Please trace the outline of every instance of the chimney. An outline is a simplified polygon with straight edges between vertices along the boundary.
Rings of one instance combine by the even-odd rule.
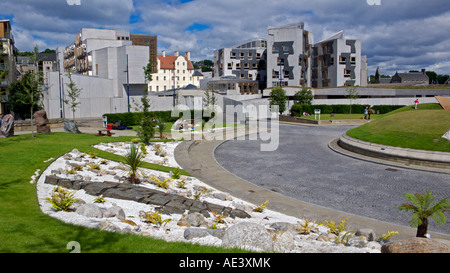
[[[179,52],[177,51],[175,51],[174,54],[175,57],[178,57],[179,56]]]
[[[422,72],[425,76],[426,74],[426,69],[422,69]]]
[[[165,50],[163,50],[162,53],[162,57],[165,58],[166,56]]]
[[[185,57],[186,57],[189,62],[190,60],[190,52],[186,52]]]

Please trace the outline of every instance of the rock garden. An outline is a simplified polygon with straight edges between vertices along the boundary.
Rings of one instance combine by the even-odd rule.
[[[155,143],[146,146],[139,143],[127,142],[99,144],[93,147],[112,153],[125,155],[133,145],[143,156],[144,161],[177,168],[171,173],[142,168],[138,168],[139,184],[133,184],[129,182],[130,167],[126,164],[99,158],[95,153],[87,154],[74,150],[56,159],[42,173],[37,181],[37,192],[40,208],[44,213],[67,223],[116,232],[129,233],[158,238],[168,241],[181,241],[208,245],[243,248],[254,251],[261,251],[291,253],[380,253],[384,241],[394,234],[377,235],[370,229],[353,231],[349,231],[345,220],[336,223],[331,219],[323,223],[318,223],[311,219],[300,219],[266,209],[269,200],[263,204],[251,204],[215,189],[193,177],[181,175],[173,155],[174,149],[180,142],[175,142]],[[33,175],[31,183],[35,183]]]

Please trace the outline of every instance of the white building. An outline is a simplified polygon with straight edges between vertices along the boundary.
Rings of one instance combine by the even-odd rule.
[[[233,76],[237,79],[245,80],[256,81],[258,85],[258,89],[263,90],[266,86],[267,77],[266,74],[266,57],[267,43],[266,39],[256,38],[242,42],[231,47],[215,50],[214,55],[214,77],[226,77]]]
[[[361,40],[357,39],[344,39],[343,34],[343,30],[319,42],[314,45],[313,54],[313,62],[312,87],[336,87],[348,85],[367,86],[367,57],[361,55]]]
[[[304,23],[297,23],[279,27],[268,27],[267,50],[267,88],[278,86],[287,86],[310,87],[312,86],[311,80],[313,41],[314,38],[312,33],[304,29]]]
[[[173,56],[166,55],[166,51],[162,51],[162,55],[157,56],[157,72],[152,74],[152,81],[148,83],[148,90],[151,92],[157,92],[183,88],[189,85],[200,86],[200,81],[203,77],[200,73],[195,73],[194,68],[190,60],[190,52],[186,52],[186,56],[181,56],[176,50]]]

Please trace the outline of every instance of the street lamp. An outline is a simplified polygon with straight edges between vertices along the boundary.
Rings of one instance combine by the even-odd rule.
[[[128,54],[126,56],[126,71],[123,71],[127,73],[127,107],[129,113],[130,111],[130,99],[129,95],[130,97],[129,90],[129,69]]]

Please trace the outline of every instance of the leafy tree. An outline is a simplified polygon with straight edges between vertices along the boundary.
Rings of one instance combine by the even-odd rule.
[[[302,88],[302,90],[298,91],[294,94],[293,101],[294,99],[294,104],[302,104],[311,105],[312,101],[314,97],[311,90],[307,88]]]
[[[144,95],[141,99],[141,107],[143,114],[141,120],[140,128],[138,130],[138,135],[141,139],[147,146],[150,142],[150,139],[153,138],[155,131],[154,127],[156,123],[153,121],[153,117],[150,111],[149,112],[150,106],[150,100],[148,97],[148,86],[144,91]],[[150,59],[146,67],[144,67],[144,71],[145,77],[148,82],[152,81],[152,60]]]
[[[24,105],[28,105],[30,113],[32,132],[32,137],[34,137],[34,133],[33,126],[34,120],[33,113],[35,108],[40,104],[43,97],[44,90],[42,85],[43,77],[42,73],[29,71],[22,77],[21,82],[22,82],[21,89],[21,95],[15,99],[15,103],[20,103]],[[34,48],[34,53],[32,57],[32,62],[36,64],[38,49],[37,45]]]
[[[438,202],[432,205],[435,196],[428,190],[425,194],[419,194],[405,193],[404,195],[412,204],[407,203],[403,203],[402,205],[397,207],[399,210],[412,211],[411,219],[410,224],[411,227],[417,227],[416,237],[424,237],[427,232],[428,224],[428,218],[431,216],[433,220],[434,220],[441,225],[445,224],[446,220],[445,211],[450,210],[450,200],[444,198]]]
[[[70,109],[72,110],[74,124],[75,122],[75,113],[76,109],[81,102],[79,101],[78,100],[82,89],[78,88],[77,86],[72,79],[72,76],[70,72],[68,73],[69,83],[65,83],[68,88],[67,96],[70,98],[64,101],[65,104],[68,104]]]
[[[359,98],[360,96],[359,97],[358,87],[353,85],[350,85],[345,88],[346,94],[346,99],[347,97],[350,101],[350,115],[352,112],[352,101]]]
[[[275,87],[271,92],[269,97],[270,105],[271,106],[277,105],[279,107],[278,110],[280,114],[281,115],[286,109],[286,105],[287,99],[286,95],[285,90],[280,87]]]

